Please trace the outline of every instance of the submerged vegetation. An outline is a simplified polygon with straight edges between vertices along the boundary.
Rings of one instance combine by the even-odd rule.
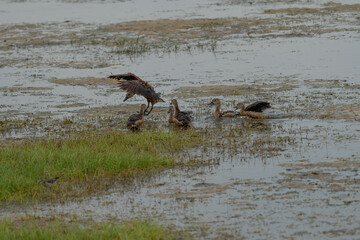
[[[110,178],[114,176],[127,177],[145,171],[160,169],[161,167],[178,164],[173,155],[179,150],[196,145],[199,139],[194,131],[187,131],[180,134],[174,132],[156,131],[145,131],[137,134],[126,132],[110,131],[98,135],[87,132],[80,133],[79,136],[62,139],[38,140],[12,146],[0,148],[1,169],[0,180],[0,200],[22,200],[26,198],[40,198],[49,197],[49,193],[60,194],[67,196],[77,195],[81,192],[90,192],[98,189],[97,180],[102,177]],[[41,178],[52,178],[60,175],[58,183],[53,186],[50,191],[38,183]]]

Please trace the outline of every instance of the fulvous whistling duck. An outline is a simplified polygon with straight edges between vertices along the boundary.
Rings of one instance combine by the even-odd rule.
[[[126,126],[129,129],[134,131],[136,130],[140,130],[140,128],[144,121],[144,113],[146,108],[146,104],[142,104],[140,110],[141,111],[137,114],[132,114],[128,119]]]
[[[216,107],[215,111],[213,112],[213,116],[217,118],[232,117],[236,117],[234,116],[239,115],[234,111],[229,111],[221,112],[220,108],[221,106],[221,104],[220,99],[216,98],[212,100],[209,105],[215,105]]]
[[[56,178],[46,179],[41,178],[39,182],[46,187],[50,187],[60,178],[58,177],[54,177]]]
[[[246,116],[257,119],[264,118],[263,111],[268,108],[271,108],[271,106],[269,102],[258,101],[256,102],[251,104],[246,107],[245,106],[243,103],[238,103],[235,108],[238,109],[240,109],[240,115],[245,116]]]
[[[191,117],[192,111],[181,111],[178,105],[178,103],[176,99],[172,99],[171,103],[173,104],[174,108],[174,117],[177,118],[185,119],[186,118],[190,118],[190,122],[192,119],[192,115]]]
[[[117,79],[119,87],[127,92],[125,99],[123,100],[124,102],[128,99],[135,95],[135,94],[144,96],[147,100],[148,104],[146,109],[145,111],[145,115],[149,115],[153,109],[153,105],[157,103],[158,102],[166,102],[160,97],[160,93],[156,93],[151,85],[134,74],[132,73],[126,73],[128,74],[124,74],[112,75],[107,78]],[[151,108],[149,112],[147,112],[149,106],[151,102]]]
[[[175,113],[175,107],[171,105],[170,104],[168,113],[170,113],[169,120],[168,118],[169,123],[174,123],[179,126],[183,127],[187,127],[191,125],[190,124],[192,120],[191,116],[188,114],[180,114],[185,112],[180,112],[176,118]]]

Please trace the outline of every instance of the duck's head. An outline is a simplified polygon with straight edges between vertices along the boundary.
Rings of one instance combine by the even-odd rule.
[[[220,106],[220,99],[216,98],[212,99],[212,101],[208,104],[211,106],[215,105],[216,106]]]
[[[172,104],[175,106],[179,105],[178,104],[177,100],[176,99],[172,99],[171,101],[171,105]]]
[[[245,108],[245,107],[244,103],[239,103],[235,106],[235,110],[236,110],[240,109],[238,110],[244,110]]]
[[[124,102],[128,99],[134,96],[134,93],[132,93],[128,92],[126,95],[126,96],[123,101]]]

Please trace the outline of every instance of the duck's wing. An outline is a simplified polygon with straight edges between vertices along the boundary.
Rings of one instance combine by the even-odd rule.
[[[189,112],[182,112],[182,111],[178,113],[177,117],[176,117],[178,121],[182,122],[183,125],[187,125],[191,123],[192,119],[191,113],[190,115]]]
[[[163,101],[157,93],[155,92],[153,87],[147,82],[141,79],[134,74],[130,73],[126,74],[122,74],[109,76],[109,78],[117,79],[119,87],[123,90],[131,93],[144,96],[145,98],[159,101]]]
[[[141,78],[132,73],[125,73],[127,74],[122,74],[112,75],[107,78],[110,78],[120,80],[135,80],[144,81]]]
[[[191,113],[186,111],[180,111],[177,116],[177,119],[180,121],[191,121],[192,119]]]
[[[131,126],[135,124],[136,122],[136,121],[140,120],[141,116],[140,118],[140,114],[135,114],[131,115],[128,119],[127,124],[127,126]]]
[[[255,102],[247,106],[244,110],[246,111],[259,112],[263,112],[265,109],[270,108],[271,108],[271,106],[269,102],[260,101],[256,101],[258,102]]]

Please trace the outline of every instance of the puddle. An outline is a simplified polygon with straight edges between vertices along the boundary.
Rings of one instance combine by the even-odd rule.
[[[61,215],[100,221],[119,221],[130,218],[149,217],[163,223],[187,229],[198,239],[311,239],[315,238],[338,239],[358,239],[360,235],[359,196],[360,178],[358,174],[360,154],[359,64],[360,58],[358,18],[354,9],[326,1],[218,1],[150,1],[146,5],[141,1],[128,1],[58,1],[54,3],[38,1],[9,1],[0,3],[1,40],[0,65],[0,145],[45,136],[63,136],[85,126],[91,129],[122,129],[129,114],[137,111],[144,98],[137,95],[124,104],[125,93],[106,77],[112,74],[132,72],[151,84],[167,103],[158,103],[144,124],[144,130],[154,125],[169,130],[166,113],[171,98],[177,98],[182,109],[194,111],[194,129],[209,131],[207,136],[215,142],[208,148],[192,149],[184,153],[184,158],[198,163],[193,166],[164,170],[155,175],[140,177],[132,182],[118,182],[108,191],[62,203],[1,206],[0,217],[30,214],[45,216]],[[231,109],[239,102],[251,103],[260,100],[270,101],[272,108],[267,110],[270,119],[256,120],[242,118],[217,120],[213,118],[208,104],[213,97],[221,98],[223,109]],[[117,38],[122,34],[133,39]],[[359,4],[356,0],[346,4]],[[47,15],[55,8],[54,15]],[[118,9],[126,9],[120,15]]]

